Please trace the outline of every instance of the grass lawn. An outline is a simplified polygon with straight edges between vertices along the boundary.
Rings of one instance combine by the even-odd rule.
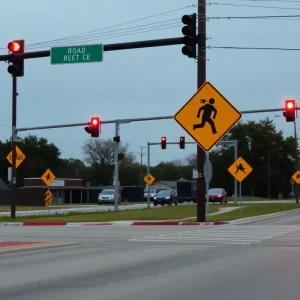
[[[286,199],[270,199],[259,197],[244,196],[243,198],[242,196],[242,201],[266,201],[270,200],[268,201],[272,201],[279,200],[277,201],[284,200],[288,200]],[[228,201],[234,201],[234,197],[228,197]],[[240,200],[239,195],[237,198],[238,202]]]
[[[272,203],[268,204],[247,204],[243,207],[242,205],[242,215],[240,215],[240,209],[237,209],[233,211],[209,217],[209,221],[229,221],[238,219],[243,218],[252,217],[254,216],[270,214],[280,212],[296,209],[300,209],[300,204],[292,203],[283,204],[279,203]],[[192,218],[187,221],[196,221],[196,218]],[[239,205],[230,205],[233,206],[239,207]]]
[[[0,222],[7,222],[11,221],[20,222],[28,221],[45,222],[59,222],[63,221],[68,222],[105,222],[110,221],[133,220],[165,220],[180,219],[185,218],[192,217],[196,215],[196,205],[180,205],[176,206],[167,206],[165,207],[148,209],[148,208],[136,210],[130,210],[114,212],[97,212],[81,213],[73,212],[62,215],[57,214],[53,216],[36,216],[16,217],[14,220],[9,217],[0,217]],[[210,207],[210,212],[217,212],[221,206],[219,205],[214,205]]]

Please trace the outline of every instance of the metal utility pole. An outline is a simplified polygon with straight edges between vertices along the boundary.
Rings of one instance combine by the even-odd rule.
[[[143,185],[143,156],[147,155],[144,153],[143,154],[143,149],[147,147],[143,146],[139,146],[139,147],[141,150],[140,154],[141,162],[140,161],[141,169],[141,185]]]
[[[295,164],[295,171],[299,170],[298,169],[298,141],[297,136],[296,121],[294,121],[294,135],[296,146]],[[296,203],[299,204],[299,184],[296,184]]]
[[[115,198],[114,199],[115,211],[119,210],[118,209],[119,193],[119,168],[118,163],[119,145],[120,141],[119,130],[119,123],[120,122],[116,121],[115,126],[115,135],[114,139],[115,143],[114,164],[115,165],[114,172],[114,194]]]
[[[206,79],[206,0],[198,0],[198,35],[200,36],[204,33],[203,41],[198,43],[197,71],[197,90],[205,83]],[[206,157],[206,153],[201,147],[197,145],[197,169],[198,173],[197,184],[197,191],[196,195],[197,203],[197,222],[205,222],[206,218],[205,203],[206,205],[206,184],[204,176],[204,166]]]
[[[236,140],[234,140],[234,160],[235,162],[238,158],[238,141]],[[234,203],[237,204],[237,192],[238,194],[237,185],[237,179],[234,179]]]
[[[150,144],[148,141],[147,146],[147,174],[150,174]],[[150,208],[150,193],[149,189],[150,187],[148,184],[147,187],[147,207]]]
[[[16,132],[15,128],[16,130],[17,106],[17,78],[14,74],[12,77],[12,131],[11,145],[12,149],[12,167],[11,188],[11,217],[15,219],[16,209],[16,137],[17,139]]]

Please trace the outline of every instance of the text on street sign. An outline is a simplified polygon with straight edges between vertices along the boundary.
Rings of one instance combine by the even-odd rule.
[[[51,64],[69,64],[80,63],[103,62],[103,44],[98,44],[96,45],[89,45],[75,46],[59,47],[55,47],[51,48],[50,54],[51,58]]]

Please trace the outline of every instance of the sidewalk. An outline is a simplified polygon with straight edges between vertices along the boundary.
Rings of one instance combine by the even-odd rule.
[[[214,213],[210,213],[209,216],[217,215],[233,211],[241,208],[239,207],[221,207],[218,211]],[[195,216],[191,217],[188,217],[181,219],[163,220],[166,221],[182,221],[187,220],[194,219],[197,217]],[[243,206],[243,208],[247,207],[248,206]]]

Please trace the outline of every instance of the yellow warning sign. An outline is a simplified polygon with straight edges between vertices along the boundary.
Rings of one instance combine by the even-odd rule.
[[[20,164],[24,161],[26,157],[24,153],[22,152],[18,146],[16,146],[16,168],[18,168]],[[12,151],[6,156],[8,157],[6,157],[8,161],[9,161],[11,165],[12,163]]]
[[[151,185],[155,180],[155,178],[150,174],[146,175],[144,178],[144,182],[145,180],[146,184]]]
[[[43,174],[41,178],[46,185],[49,186],[50,186],[53,181],[54,181],[56,177],[55,176],[51,171],[50,169],[47,169],[45,173]]]
[[[299,184],[300,182],[300,171],[298,171],[300,170],[296,171],[292,177],[292,179],[293,179],[295,183]]]
[[[175,121],[191,136],[204,151],[209,151],[218,141],[222,139],[227,132],[239,121],[242,115],[211,83],[205,82],[192,97],[174,116]]]
[[[47,190],[45,194],[46,196],[45,200],[45,204],[46,206],[50,206],[52,203],[53,198],[52,196],[52,192],[49,190]]]
[[[253,170],[251,166],[241,157],[239,157],[228,169],[232,176],[240,182],[242,182]]]

